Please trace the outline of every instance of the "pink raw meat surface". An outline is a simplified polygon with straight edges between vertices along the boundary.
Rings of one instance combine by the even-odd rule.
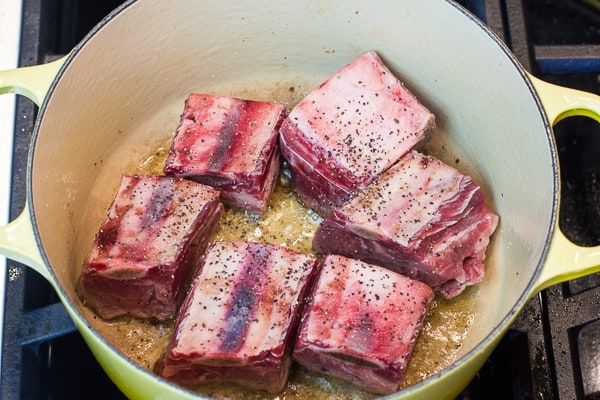
[[[173,177],[151,176],[122,176],[120,187],[94,240],[92,248],[84,264],[80,285],[85,303],[94,308],[101,317],[108,319],[127,314],[143,318],[154,318],[164,320],[173,317],[185,294],[185,286],[215,227],[223,209],[217,190],[195,182]]]
[[[330,77],[295,106],[282,124],[280,131],[280,143],[282,154],[291,166],[298,193],[308,206],[325,215],[348,199],[350,195],[364,188],[386,170],[435,128],[435,118],[395,76],[384,64],[375,52],[366,52]]]
[[[212,186],[220,190],[224,202],[259,213],[264,212],[273,189],[280,164],[280,154],[278,146],[278,132],[281,122],[286,114],[284,106],[273,102],[247,100],[206,94],[190,94],[186,100],[184,109],[164,170],[165,174],[185,177]]]
[[[448,298],[454,297],[463,291],[466,286],[478,283],[483,279],[485,268],[483,262],[489,241],[498,223],[498,217],[486,206],[484,194],[479,186],[468,176],[432,157],[412,150],[371,185],[334,212],[319,226],[313,241],[313,248],[320,254],[339,254],[381,265],[427,284]]]
[[[308,304],[303,315],[293,355],[295,360],[309,369],[331,375],[348,381],[365,390],[380,394],[392,393],[398,390],[428,307],[435,295],[428,286],[381,267],[336,255],[328,255],[321,260],[322,266]]]
[[[162,376],[173,381],[190,384],[209,382],[234,382],[249,388],[275,392],[282,390],[287,380],[291,363],[291,349],[305,292],[316,264],[316,258],[279,246],[255,242],[223,241],[210,244],[176,322],[175,331],[162,367]]]

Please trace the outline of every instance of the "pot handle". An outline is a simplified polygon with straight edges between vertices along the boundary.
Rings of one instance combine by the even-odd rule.
[[[52,282],[50,273],[43,260],[38,248],[33,229],[28,205],[26,204],[24,209],[17,218],[5,226],[0,227],[0,253],[8,258],[28,266],[40,273],[47,281]]]
[[[10,70],[0,71],[0,94],[13,93],[26,96],[39,106],[41,105],[50,87],[60,68],[64,63],[66,56],[48,63],[32,66],[18,68]]]
[[[31,267],[52,283],[51,275],[43,260],[38,248],[28,204],[25,204],[23,211],[16,219],[4,226],[0,226],[0,254]],[[63,57],[49,63],[3,71],[0,71],[0,94],[13,93],[26,96],[40,107],[53,81],[67,57]]]
[[[590,247],[579,246],[569,240],[560,229],[558,222],[552,238],[547,258],[536,285],[535,292],[542,290],[558,283],[574,279],[600,271],[600,246]],[[540,98],[549,120],[553,127],[562,119],[572,116],[584,116],[594,119],[600,123],[600,96],[593,94],[548,83],[530,75],[530,79]]]

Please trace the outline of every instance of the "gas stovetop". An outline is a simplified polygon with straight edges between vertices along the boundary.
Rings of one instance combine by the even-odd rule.
[[[12,130],[14,125],[15,109],[15,95],[6,95],[0,96],[0,224],[6,224],[8,219],[10,192],[10,176],[12,156],[13,138]],[[0,70],[16,68],[18,62],[21,8],[3,1],[0,5]],[[4,310],[3,303],[6,274],[6,261],[5,257],[0,257],[0,328],[3,318]],[[2,341],[2,333],[0,329],[0,344]]]
[[[600,400],[600,273],[546,289],[530,301],[479,373],[458,399],[562,399]],[[93,358],[50,286],[37,273],[9,260],[6,275],[5,302],[0,393],[1,399],[119,399],[124,397],[109,380]],[[492,29],[512,50],[527,70],[547,81],[600,94],[600,2],[595,0],[464,0],[459,1]],[[562,197],[560,226],[569,238],[580,245],[600,245],[600,124],[590,119],[574,117],[560,122],[555,128],[561,166]],[[95,24],[122,1],[44,0],[24,0],[19,64],[23,66],[44,63],[68,52]],[[25,198],[25,174],[27,155],[37,109],[28,99],[18,97],[17,101],[11,186],[10,217],[15,218],[22,210]]]

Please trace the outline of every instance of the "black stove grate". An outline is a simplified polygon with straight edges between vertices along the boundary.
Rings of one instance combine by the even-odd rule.
[[[495,370],[495,356],[508,350],[501,348],[505,342],[511,343],[508,347],[529,353],[530,380],[517,368],[508,384],[513,388],[513,396],[489,397],[515,399],[600,399],[600,342],[600,273],[549,288],[530,301],[480,375]],[[494,1],[463,1],[508,44],[527,70],[546,81],[598,94],[600,89],[600,2],[589,0],[516,0]],[[571,117],[560,122],[554,129],[561,167],[561,204],[559,220],[560,227],[568,238],[582,246],[600,245],[600,124],[593,120],[581,117]],[[527,337],[524,344],[521,335]]]
[[[600,273],[550,288],[536,296],[529,302],[480,372],[460,396],[459,400],[491,399],[588,400],[600,399]],[[124,397],[101,370],[73,325],[50,285],[35,272],[9,260],[0,392],[1,399],[120,399]],[[547,81],[600,94],[600,2],[596,0],[463,0],[459,2],[483,21],[506,42],[527,70]],[[600,244],[600,124],[589,119],[574,117],[562,121],[555,129],[561,165],[562,198],[560,224],[566,235],[576,243],[587,246]],[[23,0],[23,21],[20,66],[33,65],[49,61],[67,52],[105,15],[122,1],[44,0]],[[11,208],[11,218],[16,217],[23,207],[27,155],[37,109],[28,99],[18,97]]]

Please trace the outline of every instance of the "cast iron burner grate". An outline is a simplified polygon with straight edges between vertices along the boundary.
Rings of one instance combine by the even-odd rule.
[[[550,288],[536,296],[530,301],[482,369],[458,399],[462,400],[561,399],[600,399],[600,372],[597,365],[600,353],[600,273]],[[105,375],[83,342],[49,284],[36,273],[13,262],[9,262],[6,293],[6,304],[0,394],[2,399],[119,399],[124,397]],[[600,92],[600,11],[596,0],[461,0],[461,4],[483,21],[506,42],[528,71],[547,81],[596,93]],[[594,121],[582,118],[567,118],[555,128],[562,171],[561,183],[563,187],[560,224],[566,235],[575,242],[586,246],[600,244],[600,125]],[[85,2],[81,0],[24,0],[20,66],[47,62],[69,51],[100,19],[121,2],[117,0]],[[16,217],[23,207],[27,155],[37,107],[20,97],[17,101],[17,118],[12,181],[11,218]]]

